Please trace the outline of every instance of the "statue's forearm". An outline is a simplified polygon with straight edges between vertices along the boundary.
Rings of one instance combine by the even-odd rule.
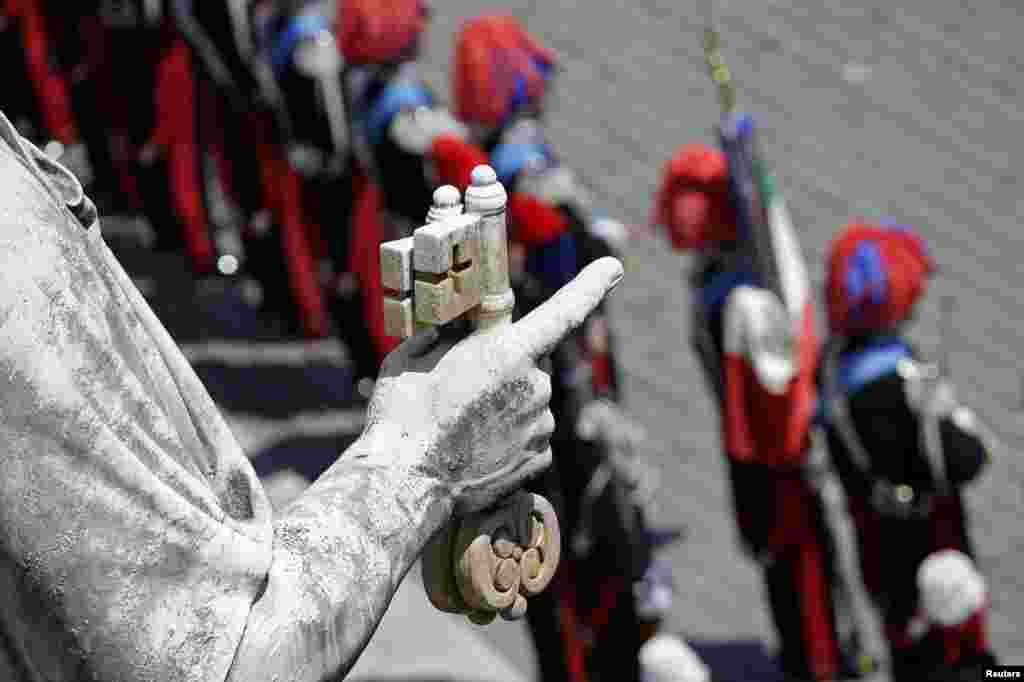
[[[449,520],[453,506],[447,490],[436,479],[393,466],[391,458],[397,459],[396,447],[362,438],[276,521],[274,555],[266,590],[253,607],[229,680],[310,682],[333,678],[349,670],[375,630],[399,584],[432,535]]]

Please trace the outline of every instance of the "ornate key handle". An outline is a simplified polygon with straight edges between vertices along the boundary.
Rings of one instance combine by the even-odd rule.
[[[386,334],[407,338],[424,326],[445,324],[461,317],[471,319],[479,332],[510,322],[516,298],[510,286],[506,216],[507,194],[490,166],[478,166],[473,170],[471,183],[465,194],[465,211],[456,188],[447,184],[435,191],[426,222],[411,237],[382,244],[380,252]],[[508,621],[523,617],[527,608],[527,598],[543,591],[553,578],[561,552],[560,528],[552,504],[542,497],[520,491],[493,508],[455,520],[428,543],[422,558],[423,579],[430,602],[441,611],[464,614],[475,624],[490,624],[499,613]]]
[[[451,524],[429,543],[422,559],[422,571],[425,588],[432,604],[443,612],[466,614],[472,622],[483,625],[492,622],[499,613],[506,620],[519,620],[527,611],[527,598],[538,594],[545,589],[553,577],[560,558],[561,541],[558,521],[550,502],[538,495],[520,491],[494,509],[472,514]]]

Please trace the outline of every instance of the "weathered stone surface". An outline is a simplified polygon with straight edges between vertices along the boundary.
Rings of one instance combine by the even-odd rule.
[[[416,321],[425,324],[447,324],[480,303],[480,269],[473,263],[462,270],[450,272],[442,281],[436,283],[417,278],[415,284],[414,303]]]
[[[380,247],[381,269],[381,278],[382,284],[385,288],[403,295],[412,292],[414,275],[413,259],[414,237],[408,237],[401,239],[383,243]]]
[[[416,328],[412,296],[400,300],[386,295],[383,300],[384,312],[384,325],[386,334],[402,338],[412,336]]]
[[[479,240],[478,227],[481,220],[476,216],[463,214],[452,216],[446,216],[441,222],[431,223],[417,229],[414,233],[413,261],[415,271],[442,275],[448,272],[458,263],[464,263],[474,258],[479,252]],[[460,258],[456,258],[457,248]]]

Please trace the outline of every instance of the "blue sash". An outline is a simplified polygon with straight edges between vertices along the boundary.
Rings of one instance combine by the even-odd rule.
[[[913,358],[910,349],[905,342],[895,337],[884,337],[872,342],[867,346],[854,352],[843,355],[840,361],[840,385],[845,394],[852,395],[869,383],[885,375],[896,371],[900,360]]]
[[[838,389],[845,395],[853,395],[866,385],[886,375],[896,371],[901,360],[913,358],[910,348],[904,341],[896,337],[886,336],[871,341],[863,347],[852,352],[842,354],[839,360],[838,376],[839,380]],[[816,420],[820,423],[827,423],[830,417],[826,403],[830,396],[825,395],[827,387],[819,392]]]

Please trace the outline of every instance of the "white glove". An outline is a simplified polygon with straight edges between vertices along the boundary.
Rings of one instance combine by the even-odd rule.
[[[775,395],[783,394],[799,369],[798,345],[794,331],[794,324],[784,305],[774,293],[764,289],[747,286],[740,286],[730,294],[725,307],[724,342],[726,352],[745,358],[750,363],[759,382],[766,390]]]
[[[590,196],[578,181],[574,172],[568,167],[561,165],[556,165],[544,170],[523,173],[518,185],[519,190],[547,203],[554,204],[576,204],[587,209],[591,204]]]
[[[640,445],[648,438],[644,428],[625,414],[619,406],[609,401],[601,399],[591,401],[582,407],[576,426],[577,436],[585,441],[605,440],[611,451],[609,463],[616,478],[626,485],[634,502],[642,505],[648,503],[659,488],[660,471],[647,460],[639,456]]]
[[[916,413],[932,417],[943,418],[951,415],[960,407],[953,384],[946,378],[939,375],[939,370],[935,365],[919,363],[905,358],[898,364],[898,372],[904,380],[904,389],[908,404]]]
[[[296,68],[305,75],[314,79],[338,78],[344,67],[344,60],[333,36],[330,31],[324,30],[315,36],[302,40],[296,48],[293,57]]]
[[[607,217],[600,217],[589,221],[587,228],[589,232],[609,245],[614,252],[618,253],[623,250],[630,237],[629,231],[625,224],[620,221]]]
[[[640,444],[646,440],[646,433],[643,427],[626,415],[618,405],[607,400],[600,399],[591,401],[582,407],[577,421],[576,430],[577,436],[586,441],[606,439],[613,444],[617,451],[629,453],[634,452]]]
[[[394,142],[403,150],[418,155],[425,155],[436,137],[449,132],[465,140],[468,136],[468,129],[454,118],[447,110],[422,106],[414,109],[403,110],[394,117],[390,125],[389,134]]]

